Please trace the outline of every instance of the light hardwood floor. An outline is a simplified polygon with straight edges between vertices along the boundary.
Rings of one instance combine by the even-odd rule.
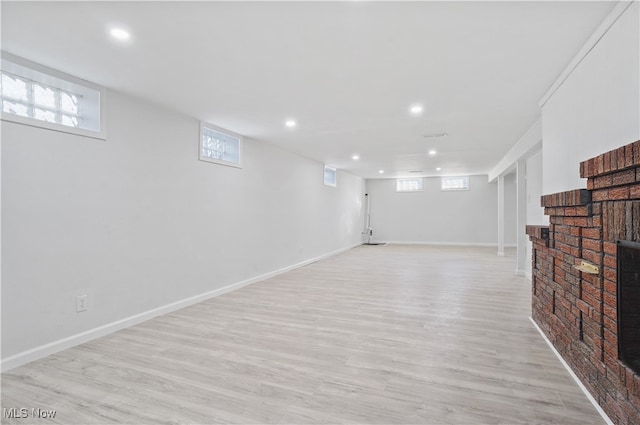
[[[353,250],[110,335],[2,374],[2,407],[56,409],[55,419],[4,419],[4,423],[54,423],[77,424],[110,423],[153,424],[176,423],[301,423],[546,424],[600,424],[604,422],[530,323],[530,282],[514,275],[514,258],[495,256],[495,249],[390,245],[357,247]]]

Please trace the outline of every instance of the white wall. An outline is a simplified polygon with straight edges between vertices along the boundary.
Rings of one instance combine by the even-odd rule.
[[[540,199],[543,194],[542,189],[543,172],[542,153],[541,151],[526,159],[526,196],[527,200],[526,211],[526,223],[530,225],[546,225],[549,223],[548,216],[544,216],[544,208],[541,207]],[[527,251],[526,256],[527,260],[526,269],[527,276],[531,276],[532,245],[530,241],[527,244]]]
[[[323,165],[255,140],[245,140],[243,170],[197,160],[199,122],[113,91],[108,94],[108,141],[101,141],[2,121],[2,359],[159,307],[360,243],[364,217],[364,179],[339,171],[337,189],[322,185]],[[89,309],[83,313],[75,313],[76,296],[87,294]]]
[[[543,148],[543,162],[544,166],[543,191],[546,194],[586,187],[585,181],[579,178],[579,162],[640,139],[640,114],[639,57],[640,53],[639,36],[639,3],[635,2],[626,10],[547,101],[542,108]]]
[[[470,176],[470,191],[440,191],[440,178],[424,178],[424,192],[404,193],[396,193],[396,179],[367,179],[367,191],[371,198],[371,223],[374,230],[374,241],[436,243],[473,244],[497,244],[497,185],[488,183],[486,175]]]
[[[544,209],[541,205],[540,199],[543,194],[542,190],[543,170],[542,153],[541,151],[526,159],[526,176],[527,212],[527,224],[534,225],[545,225],[549,223],[548,216],[544,215]]]
[[[489,173],[489,181],[493,182],[503,175],[505,180],[505,240],[511,240],[510,229],[515,229],[514,239],[518,247],[516,254],[516,274],[530,276],[531,266],[530,258],[531,252],[531,243],[524,233],[526,224],[534,224],[531,220],[537,220],[530,216],[531,211],[529,207],[532,199],[539,205],[542,183],[542,165],[541,160],[542,138],[542,130],[541,119],[538,119],[522,136]],[[520,179],[520,184],[524,186],[525,196],[519,196],[518,179],[522,171],[525,177]],[[529,164],[530,157],[537,155],[536,160]],[[509,197],[513,194],[515,198],[512,205]],[[536,214],[542,214],[542,209],[538,207]],[[522,222],[518,230],[518,217]],[[518,210],[524,210],[525,218]],[[513,181],[514,185],[512,189],[508,186]],[[509,210],[511,204],[516,211]],[[539,180],[539,187],[534,186]],[[535,183],[529,184],[530,180]]]
[[[505,207],[504,224],[505,228],[504,230],[505,244],[516,244],[517,222],[517,188],[516,173],[514,172],[504,176],[505,189],[504,187],[505,195]]]

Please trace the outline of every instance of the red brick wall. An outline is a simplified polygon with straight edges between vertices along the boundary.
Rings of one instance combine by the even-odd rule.
[[[580,163],[580,176],[587,179],[587,188],[542,196],[541,201],[550,222],[550,226],[527,226],[527,232],[533,244],[532,303],[532,317],[614,423],[634,425],[640,424],[640,377],[618,360],[616,297],[617,287],[616,240],[640,241],[640,140]],[[599,267],[598,274],[583,273],[575,268],[582,260]]]

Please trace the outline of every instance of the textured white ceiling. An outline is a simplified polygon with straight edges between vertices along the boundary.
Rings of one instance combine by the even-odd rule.
[[[96,83],[146,99],[260,141],[269,142],[367,178],[378,178],[378,169],[385,169],[384,177],[407,175],[409,170],[423,170],[425,175],[487,173],[540,115],[537,102],[615,4],[609,2],[121,2],[1,2],[3,50]],[[108,37],[108,26],[115,24],[127,27],[134,34],[130,43],[116,43]],[[425,105],[423,114],[414,118],[408,108],[416,102]],[[283,121],[292,117],[299,123],[295,129],[286,129]],[[425,134],[447,132],[448,138],[423,138]],[[439,152],[434,158],[425,154],[432,147]],[[350,159],[357,152],[360,161]]]

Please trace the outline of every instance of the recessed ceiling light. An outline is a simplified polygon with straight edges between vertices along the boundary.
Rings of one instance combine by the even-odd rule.
[[[352,158],[354,160],[358,160],[360,158],[359,155],[353,155]]]
[[[423,111],[423,107],[420,105],[412,105],[410,109],[411,114],[416,115],[418,115],[422,113]]]
[[[297,125],[296,121],[292,120],[288,120],[285,122],[285,126],[289,128],[292,128],[296,126]]]
[[[379,170],[378,172],[381,174],[385,173],[384,172],[384,170]]]
[[[431,156],[435,156],[437,152],[436,150],[432,149],[433,150],[429,150],[428,153]]]
[[[443,168],[439,167],[435,169],[438,171],[442,171],[442,169]]]
[[[110,35],[114,38],[121,41],[125,41],[130,39],[131,35],[129,32],[124,29],[116,27],[115,27],[110,30]]]

